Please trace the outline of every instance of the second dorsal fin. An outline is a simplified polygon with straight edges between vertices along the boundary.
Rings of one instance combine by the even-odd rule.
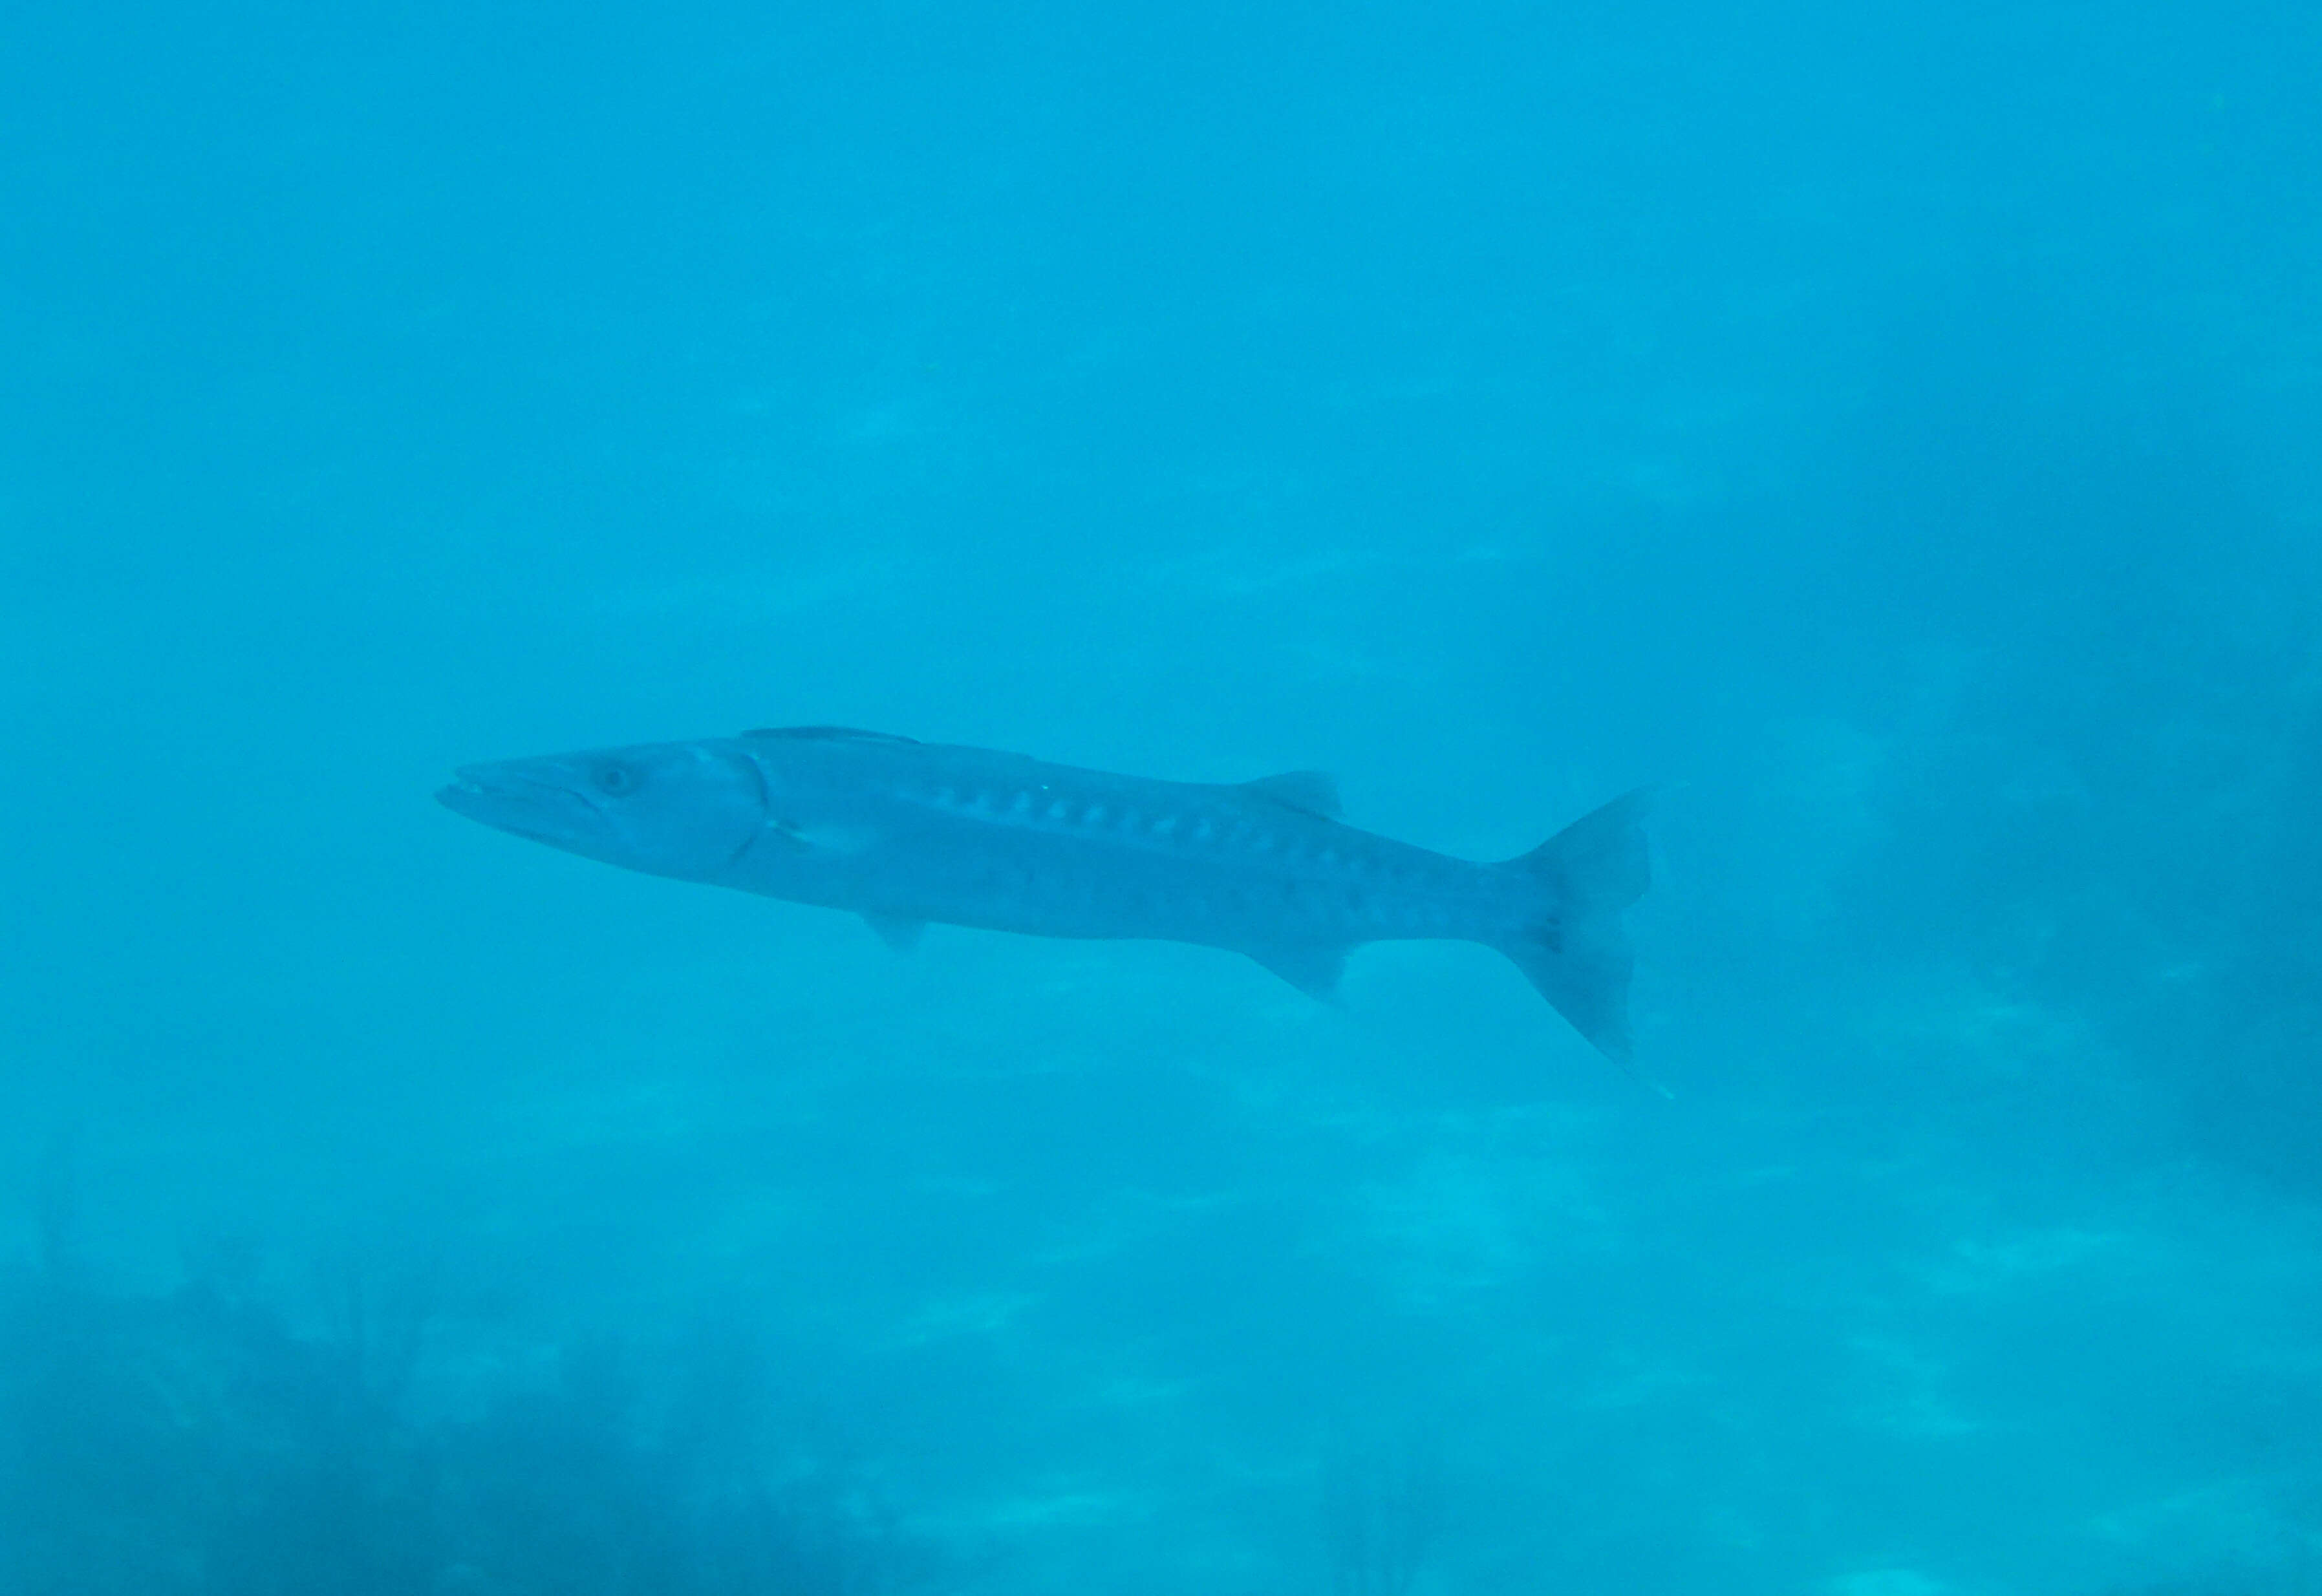
[[[893,734],[849,727],[826,725],[810,725],[776,728],[754,728],[742,733],[743,736],[755,738],[828,741],[856,741],[913,743],[918,740]]]
[[[1261,778],[1240,784],[1244,789],[1282,805],[1328,818],[1337,818],[1342,810],[1335,779],[1324,772],[1313,771],[1296,771]]]

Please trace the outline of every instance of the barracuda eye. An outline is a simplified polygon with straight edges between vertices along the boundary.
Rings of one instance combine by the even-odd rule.
[[[634,791],[640,785],[641,778],[634,767],[617,762],[608,762],[598,766],[593,774],[594,784],[603,792],[615,797],[625,796]]]

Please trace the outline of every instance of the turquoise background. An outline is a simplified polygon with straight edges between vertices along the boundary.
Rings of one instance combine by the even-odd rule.
[[[2292,1596],[2321,1590],[2322,451],[2322,13],[2294,5],[1210,5],[34,4],[0,28],[0,1589],[14,1593],[1148,1593]],[[1638,933],[1641,1088],[1588,1052],[1495,954],[1456,944],[1366,951],[1334,1009],[1221,953],[937,931],[900,959],[851,918],[620,873],[467,825],[429,798],[461,762],[792,723],[844,723],[1178,780],[1331,770],[1357,825],[1473,858],[1510,856],[1631,785],[1668,782]]]

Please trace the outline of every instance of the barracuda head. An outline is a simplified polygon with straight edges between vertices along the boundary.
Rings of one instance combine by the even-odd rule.
[[[767,819],[763,782],[754,764],[727,745],[679,742],[466,766],[436,796],[447,807],[475,820],[580,855],[640,871],[693,880],[714,880],[760,836]]]

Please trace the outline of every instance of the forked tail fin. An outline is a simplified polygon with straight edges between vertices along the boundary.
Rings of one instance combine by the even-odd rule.
[[[1631,1052],[1628,999],[1633,956],[1619,915],[1646,891],[1650,870],[1641,821],[1651,790],[1639,789],[1577,820],[1535,850],[1496,868],[1523,875],[1535,891],[1538,913],[1530,928],[1499,945],[1564,1017],[1601,1052],[1625,1066]]]

